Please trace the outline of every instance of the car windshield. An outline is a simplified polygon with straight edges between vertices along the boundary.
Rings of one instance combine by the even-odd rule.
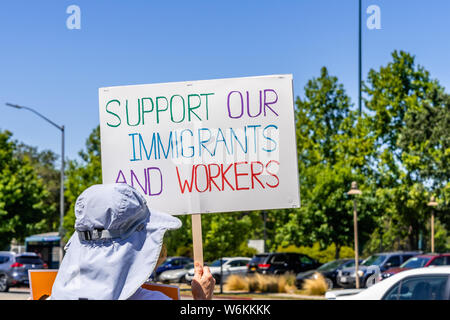
[[[223,260],[218,259],[218,260],[213,261],[210,266],[213,267],[218,267],[227,262],[229,260],[225,259],[221,259]]]
[[[194,264],[192,263],[190,263],[186,265],[185,264],[184,269],[190,269],[194,268]]]
[[[355,260],[352,260],[348,262],[345,264],[345,267],[354,267],[355,265]]]
[[[319,271],[324,271],[333,270],[340,266],[342,264],[342,260],[335,260],[324,264],[317,269]]]
[[[430,257],[413,257],[409,259],[400,266],[402,268],[420,268],[424,266],[430,259]]]
[[[253,257],[250,262],[251,263],[255,264],[264,263],[268,256],[269,255],[257,255]]]
[[[164,261],[161,265],[162,266],[166,266],[170,264],[175,260],[173,259],[168,259]]]
[[[363,261],[361,265],[366,266],[377,265],[381,265],[384,260],[385,260],[386,256],[382,255],[373,255]]]

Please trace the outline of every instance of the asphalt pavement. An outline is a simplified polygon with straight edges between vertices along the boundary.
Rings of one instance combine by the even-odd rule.
[[[0,300],[26,300],[30,297],[30,293],[29,288],[10,288],[8,292],[0,292]]]

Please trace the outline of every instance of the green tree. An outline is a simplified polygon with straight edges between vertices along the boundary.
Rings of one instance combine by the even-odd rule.
[[[422,67],[416,65],[414,56],[402,51],[393,51],[392,61],[376,70],[370,70],[367,83],[364,87],[367,97],[365,104],[370,114],[368,125],[374,134],[376,151],[372,164],[376,168],[374,177],[377,187],[387,200],[385,204],[386,212],[379,224],[388,226],[381,238],[387,248],[417,249],[419,236],[426,233],[426,222],[429,210],[426,206],[430,191],[444,187],[448,182],[448,127],[448,97],[444,94],[443,89],[436,80],[431,79],[429,72]]]
[[[47,231],[58,230],[60,221],[59,211],[60,195],[60,169],[56,163],[59,157],[54,152],[50,150],[39,151],[37,147],[29,146],[20,142],[16,142],[15,156],[19,159],[29,161],[35,170],[37,175],[43,182],[46,189],[49,193],[48,197],[44,199],[45,205],[48,211],[48,230],[44,230]]]
[[[283,223],[277,231],[275,245],[287,246],[294,244],[298,246],[303,245],[311,245],[317,241],[324,248],[334,244],[336,252],[334,257],[339,257],[341,247],[353,243],[352,201],[346,194],[353,180],[360,181],[361,188],[369,190],[365,185],[370,185],[370,180],[364,177],[371,172],[369,164],[370,156],[373,152],[373,141],[364,119],[357,116],[356,112],[352,111],[350,99],[336,77],[329,75],[327,69],[323,67],[320,73],[320,77],[310,80],[305,87],[305,99],[297,98],[296,109],[297,146],[299,158],[299,171],[302,205],[300,209],[288,211],[289,221]],[[363,240],[367,239],[369,232],[373,227],[373,210],[361,210],[360,221],[360,233]],[[374,197],[371,191],[364,194],[367,199],[360,204],[367,207],[374,204],[370,199]]]
[[[98,125],[89,136],[86,142],[86,149],[79,152],[79,155],[82,161],[70,160],[66,171],[65,192],[65,196],[67,200],[67,209],[64,220],[64,228],[66,231],[65,239],[68,240],[74,231],[75,216],[74,209],[76,200],[83,191],[94,184],[102,184],[101,158],[100,129]]]
[[[11,140],[12,133],[5,131],[0,131],[0,248],[6,248],[13,238],[22,242],[26,236],[48,229],[51,219],[48,208],[45,204],[45,202],[49,194],[43,185],[42,180],[37,175],[28,157],[16,157],[17,144]]]

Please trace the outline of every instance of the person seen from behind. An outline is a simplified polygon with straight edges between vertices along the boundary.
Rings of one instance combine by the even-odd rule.
[[[141,287],[151,275],[159,263],[163,262],[165,258],[165,252],[163,244],[163,238],[166,231],[181,228],[181,222],[178,218],[148,207],[145,199],[137,190],[125,183],[94,185],[85,190],[78,198],[75,205],[75,231],[65,247],[66,252],[52,288],[52,293],[49,299],[60,300],[92,300],[170,300],[170,298],[161,292],[148,290]],[[197,300],[209,300],[213,298],[215,282],[209,268],[195,261],[195,274],[191,284],[193,298]]]

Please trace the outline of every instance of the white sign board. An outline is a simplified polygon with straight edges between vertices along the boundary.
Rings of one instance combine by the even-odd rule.
[[[268,76],[111,87],[99,88],[99,100],[103,183],[126,183],[133,186],[145,196],[150,207],[172,214],[186,214],[300,207],[292,81],[292,75],[274,75]]]

